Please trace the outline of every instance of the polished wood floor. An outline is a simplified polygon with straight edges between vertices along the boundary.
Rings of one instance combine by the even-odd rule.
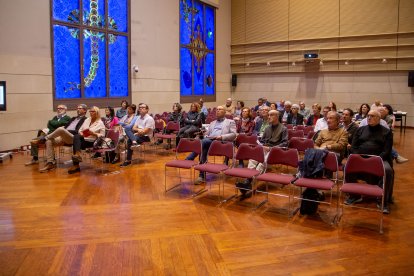
[[[396,177],[394,193],[395,201],[390,214],[384,217],[384,235],[378,234],[378,213],[347,210],[339,226],[331,226],[329,222],[330,211],[322,206],[317,216],[296,216],[290,221],[284,212],[288,202],[282,198],[272,199],[271,204],[254,211],[252,199],[241,202],[235,200],[221,206],[217,205],[218,193],[217,184],[207,193],[191,199],[191,193],[199,186],[185,185],[164,195],[164,162],[172,158],[173,154],[157,153],[147,150],[134,165],[124,169],[114,165],[107,167],[112,173],[102,174],[86,162],[82,163],[82,172],[77,175],[67,175],[67,165],[61,164],[58,169],[47,174],[39,174],[37,165],[28,168],[23,165],[31,157],[22,153],[14,155],[13,159],[0,165],[0,275],[191,275],[330,275],[386,275],[391,274],[408,275],[414,272],[414,130],[408,129],[405,135],[395,134],[395,146],[402,155],[410,159],[408,163],[395,165]],[[234,192],[229,179],[226,194]],[[178,180],[168,176],[168,186]]]

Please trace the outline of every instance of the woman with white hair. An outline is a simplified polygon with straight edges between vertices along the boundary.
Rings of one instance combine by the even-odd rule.
[[[300,108],[298,104],[293,104],[291,108],[291,111],[287,118],[287,124],[291,124],[295,126],[298,125],[303,125],[304,116],[299,113],[299,108]]]

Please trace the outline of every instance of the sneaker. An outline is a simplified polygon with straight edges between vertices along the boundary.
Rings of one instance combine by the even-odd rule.
[[[33,159],[32,158],[29,162],[25,163],[25,166],[29,166],[32,165],[40,163],[39,162],[39,160]]]
[[[197,185],[199,185],[206,182],[206,179],[200,176],[201,177],[198,177],[194,184]]]
[[[396,163],[399,164],[400,164],[404,163],[408,161],[409,160],[405,158],[400,155],[398,155],[396,159]]]
[[[47,172],[56,168],[56,165],[54,163],[50,162],[49,162],[45,165],[46,166],[42,168],[38,171],[42,173],[43,173]]]
[[[353,204],[362,202],[362,197],[355,197],[351,196],[343,203],[346,205],[351,205]]]
[[[125,161],[119,166],[122,167],[126,167],[130,165],[131,165],[131,161]]]

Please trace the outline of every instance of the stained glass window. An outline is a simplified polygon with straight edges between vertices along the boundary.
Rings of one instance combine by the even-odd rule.
[[[130,100],[130,50],[129,46],[130,36],[130,21],[129,14],[130,0],[52,0],[51,22],[53,42],[52,41],[53,70],[54,106],[63,103],[73,107],[80,103],[102,106],[110,105],[117,107],[123,99]]]
[[[215,101],[216,80],[215,59],[215,8],[196,0],[180,0],[180,94],[181,102],[189,102],[197,100],[201,97],[206,101]]]

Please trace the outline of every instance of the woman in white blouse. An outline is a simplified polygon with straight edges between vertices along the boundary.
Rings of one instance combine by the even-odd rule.
[[[81,153],[81,149],[92,147],[97,138],[105,136],[105,126],[100,118],[99,107],[94,106],[89,109],[90,117],[86,119],[82,126],[79,128],[79,133],[74,135],[73,140],[73,155],[72,157],[73,165],[68,171],[69,175],[80,171],[80,167],[79,164],[82,160]]]

